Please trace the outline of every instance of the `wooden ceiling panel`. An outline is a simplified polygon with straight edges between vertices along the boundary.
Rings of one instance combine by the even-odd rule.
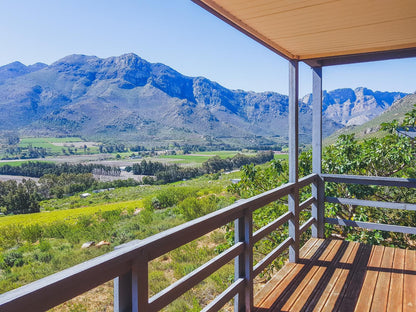
[[[371,53],[379,51],[387,51],[397,47],[416,49],[416,0],[253,0],[192,0],[194,1],[264,45],[283,56],[290,59],[308,59],[316,56],[327,57],[352,53],[351,51],[361,51],[359,53]]]

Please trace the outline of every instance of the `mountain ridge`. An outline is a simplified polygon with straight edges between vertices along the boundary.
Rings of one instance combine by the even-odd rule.
[[[258,92],[239,90],[230,90],[204,77],[188,77],[161,63],[151,63],[132,53],[116,57],[102,58],[77,54],[67,56],[49,65],[39,63],[29,66],[13,63],[0,67],[0,130],[19,130],[23,133],[65,135],[79,135],[89,138],[108,138],[115,137],[119,140],[141,142],[152,140],[193,142],[206,143],[214,138],[221,142],[245,142],[270,144],[286,141],[287,132],[288,96],[273,92]],[[394,100],[406,94],[398,92],[382,92],[361,88],[360,90],[340,89],[324,93],[324,135],[330,134],[361,114],[369,107],[377,112],[366,112],[370,117],[391,105]],[[308,142],[311,128],[311,95],[300,103],[299,123],[302,142]],[[354,105],[354,96],[361,106]]]

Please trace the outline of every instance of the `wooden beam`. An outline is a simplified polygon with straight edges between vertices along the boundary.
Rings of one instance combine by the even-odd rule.
[[[289,210],[293,215],[291,219],[289,219],[289,236],[293,241],[289,248],[289,262],[297,262],[299,258],[299,199],[299,189],[297,184],[298,180],[298,152],[299,154],[298,145],[299,136],[298,125],[298,117],[299,113],[298,100],[299,96],[298,92],[299,86],[299,76],[298,61],[291,60],[289,63],[289,182],[295,183],[295,187],[288,197],[288,202]]]
[[[313,85],[312,100],[313,98],[312,109],[313,113],[312,120],[312,172],[314,173],[321,174],[322,168],[322,67],[312,67]]]
[[[345,55],[325,57],[320,58],[306,59],[302,59],[300,60],[312,67],[317,67],[339,65],[358,63],[364,62],[379,61],[385,60],[407,58],[416,57],[416,48],[408,48],[404,49],[400,49],[394,50],[364,53]]]
[[[313,97],[312,109],[313,113],[312,124],[312,172],[320,175],[322,172],[322,67],[312,67],[313,89],[312,97]],[[312,196],[317,199],[312,205],[312,216],[317,221],[312,226],[312,237],[320,238],[324,238],[324,212],[325,208],[324,199],[324,184],[320,176],[312,186]]]

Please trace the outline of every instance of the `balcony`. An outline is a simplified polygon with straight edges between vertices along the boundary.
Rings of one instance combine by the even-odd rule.
[[[379,310],[380,306],[389,311],[398,311],[396,307],[402,307],[404,311],[416,311],[416,251],[377,246],[373,246],[339,240],[322,239],[324,223],[416,234],[416,227],[410,227],[337,219],[325,218],[323,209],[326,202],[348,202],[353,204],[394,209],[416,210],[416,205],[329,197],[322,196],[326,183],[348,183],[416,188],[416,180],[372,177],[328,175],[314,174],[245,200],[141,241],[127,246],[4,294],[0,296],[0,311],[44,311],[115,278],[114,303],[115,311],[159,311],[227,263],[235,260],[235,282],[205,307],[202,311],[217,311],[234,298],[235,311],[301,311],[305,310],[352,311]],[[150,298],[148,294],[148,262],[229,223],[235,222],[235,244],[197,269]],[[254,232],[252,217],[254,211],[285,196],[289,197],[288,211],[272,222]],[[289,237],[253,266],[253,245],[286,223],[289,223]],[[254,296],[253,279],[286,249],[289,249],[289,261],[268,283],[263,289]],[[299,190],[312,184],[312,196],[298,204]],[[299,212],[310,207],[313,216],[303,224],[299,224]],[[299,249],[300,235],[312,227],[312,237]]]

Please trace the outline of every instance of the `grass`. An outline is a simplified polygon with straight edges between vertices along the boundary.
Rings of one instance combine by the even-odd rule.
[[[75,223],[78,217],[92,215],[100,211],[103,212],[117,210],[125,210],[132,211],[137,208],[143,208],[143,204],[142,200],[133,200],[131,201],[127,201],[107,204],[93,205],[93,206],[70,209],[47,211],[37,213],[6,216],[0,217],[0,228],[3,227],[14,224],[18,224],[21,226],[26,226],[37,223],[45,225],[58,221],[64,221],[70,223]]]
[[[288,154],[275,154],[274,157],[274,159],[283,160],[288,160]]]
[[[16,167],[34,160],[20,160],[18,161],[12,161],[0,162],[0,166],[8,165],[14,167]],[[37,161],[35,162],[40,162],[53,163],[52,161]]]

